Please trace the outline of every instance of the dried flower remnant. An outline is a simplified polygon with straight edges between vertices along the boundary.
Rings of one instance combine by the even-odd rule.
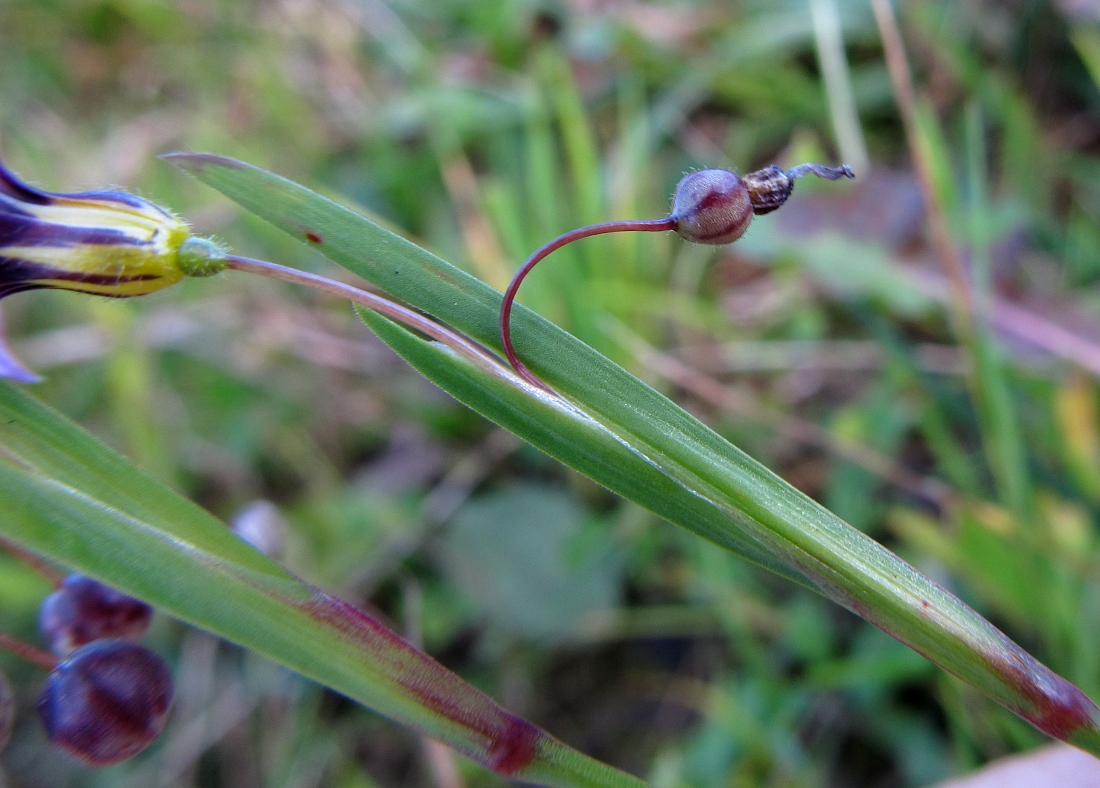
[[[149,201],[121,191],[107,190],[62,194],[43,191],[23,183],[0,162],[0,298],[24,291],[44,288],[69,290],[116,298],[139,296],[168,287],[187,276],[208,276],[225,268],[224,253],[210,241],[193,236],[184,221]],[[37,378],[0,345],[0,376],[28,382]]]
[[[743,235],[754,216],[770,213],[780,207],[792,193],[795,180],[809,174],[828,180],[856,177],[848,165],[833,168],[817,164],[803,164],[786,171],[774,164],[743,177],[724,169],[709,169],[693,172],[684,177],[677,186],[670,215],[661,219],[616,221],[587,226],[567,232],[536,250],[515,274],[505,293],[500,312],[500,337],[508,360],[518,375],[533,385],[551,391],[518,357],[511,338],[510,315],[521,283],[533,267],[552,252],[574,241],[601,234],[632,231],[645,232],[674,231],[686,241],[712,245],[732,243]]]

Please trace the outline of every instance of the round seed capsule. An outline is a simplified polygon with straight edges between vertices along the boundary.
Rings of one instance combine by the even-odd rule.
[[[156,739],[165,725],[173,696],[172,677],[166,664],[159,656],[144,646],[124,640],[99,640],[79,648],[51,672],[38,702],[38,711],[49,740],[77,760],[87,765],[102,766],[114,764],[138,754]]]
[[[675,230],[681,237],[690,242],[715,245],[727,244],[741,237],[747,228],[753,216],[753,206],[749,191],[741,178],[731,171],[719,169],[708,169],[690,173],[681,180],[675,192],[671,217],[676,223]]]
[[[43,600],[39,613],[39,628],[54,652],[63,656],[86,643],[105,638],[139,639],[148,627],[153,615],[153,609],[145,603],[81,574],[73,574],[66,578],[62,586]]]

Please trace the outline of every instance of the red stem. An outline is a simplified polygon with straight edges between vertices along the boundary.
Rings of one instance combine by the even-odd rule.
[[[64,575],[42,558],[6,538],[0,537],[0,545],[15,558],[37,572],[56,588],[61,586],[64,580]]]
[[[0,632],[0,647],[31,663],[35,664],[49,671],[57,667],[59,660],[55,655],[37,648],[18,639],[4,632]]]
[[[662,232],[676,229],[677,221],[671,216],[660,219],[615,221],[586,226],[562,234],[535,251],[513,277],[505,293],[500,312],[500,334],[503,347],[508,360],[518,375],[529,383],[552,393],[552,389],[525,366],[519,358],[512,343],[510,321],[512,307],[521,284],[533,267],[552,252],[571,242],[596,235],[619,232]]]
[[[340,297],[367,307],[389,318],[421,332],[439,342],[448,346],[474,363],[495,375],[504,375],[508,374],[495,356],[463,335],[415,311],[375,294],[335,280],[261,260],[233,255],[226,255],[226,268],[249,273],[257,274],[308,287]]]

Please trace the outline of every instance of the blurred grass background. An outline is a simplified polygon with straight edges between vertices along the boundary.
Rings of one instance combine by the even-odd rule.
[[[948,295],[871,7],[861,0],[645,2],[631,0],[4,0],[0,5],[0,151],[15,172],[58,192],[115,184],[170,206],[241,253],[341,276],[320,258],[155,159],[174,149],[214,151],[272,169],[366,210],[501,289],[529,252],[558,233],[589,221],[664,216],[676,180],[693,167],[850,162],[860,177],[854,185],[802,183],[781,212],[756,221],[743,241],[717,251],[654,235],[592,239],[557,253],[524,287],[523,300],[674,397],[755,456],[963,597],[1058,672],[1100,699],[1100,411],[1100,5],[1093,0],[952,3],[918,0],[898,8],[916,89],[914,146],[929,164],[934,203],[975,284],[977,333],[961,344],[952,329]],[[302,576],[373,611],[513,710],[590,754],[649,778],[657,786],[923,786],[1044,741],[1040,734],[848,613],[621,502],[469,413],[407,369],[363,328],[345,303],[228,273],[133,301],[99,301],[71,293],[41,292],[4,300],[6,330],[18,354],[48,379],[35,392],[225,519],[258,498],[276,502],[287,522],[286,563]],[[210,637],[161,619],[153,640],[177,668],[178,706],[161,743],[135,761],[96,773],[74,767],[46,746],[32,712],[40,675],[2,658],[21,688],[20,728],[1,762],[8,786],[338,787],[503,785],[470,763],[440,755],[407,731]],[[0,576],[0,626],[31,639],[45,583],[6,558]]]

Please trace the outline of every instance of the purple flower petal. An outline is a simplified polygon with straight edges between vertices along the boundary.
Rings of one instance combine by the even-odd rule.
[[[0,162],[0,194],[8,196],[17,200],[37,205],[48,205],[53,203],[53,198],[50,194],[34,188],[22,182]]]

